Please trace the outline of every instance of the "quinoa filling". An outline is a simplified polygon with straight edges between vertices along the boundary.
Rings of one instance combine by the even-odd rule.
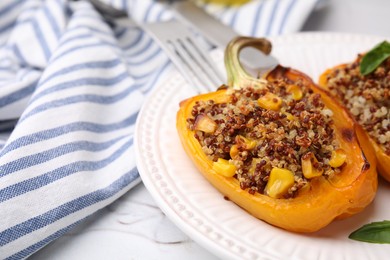
[[[341,99],[345,105],[358,122],[383,150],[388,155],[390,155],[390,57],[384,62],[373,72],[363,77],[359,71],[360,62],[363,56],[359,55],[356,61],[341,68],[334,69],[328,76],[327,80],[329,89],[331,93]]]
[[[293,198],[299,190],[307,185],[310,179],[321,176],[327,177],[340,172],[344,161],[334,163],[335,151],[340,151],[338,142],[335,138],[333,128],[332,111],[326,108],[319,94],[313,93],[311,89],[299,81],[294,83],[286,79],[279,79],[255,88],[251,87],[237,90],[231,90],[228,103],[216,103],[212,100],[196,102],[192,110],[192,116],[187,119],[187,127],[194,132],[195,137],[201,145],[204,153],[218,166],[223,162],[230,167],[215,167],[227,171],[234,170],[231,175],[238,180],[242,189],[246,190],[251,194],[260,193],[279,198]],[[283,174],[287,172],[292,176],[289,184],[281,191],[271,192],[269,183],[273,178],[271,172],[276,169],[281,175],[275,178],[286,179]]]

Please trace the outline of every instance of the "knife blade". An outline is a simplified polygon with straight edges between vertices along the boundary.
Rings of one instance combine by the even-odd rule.
[[[176,18],[202,35],[217,47],[224,49],[231,40],[240,35],[228,26],[225,25],[210,15],[205,11],[199,7],[192,1],[175,1],[171,4],[171,8],[174,12]],[[278,60],[271,55],[267,55],[253,48],[245,48],[240,55],[240,60],[246,67],[259,73],[270,70],[279,64]]]

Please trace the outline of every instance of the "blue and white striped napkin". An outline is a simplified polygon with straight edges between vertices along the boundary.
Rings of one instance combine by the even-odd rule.
[[[135,26],[126,28],[110,27],[92,7],[89,3],[84,1],[70,2],[63,0],[1,0],[0,5],[0,207],[0,259],[24,259],[69,230],[91,214],[111,203],[140,181],[136,167],[133,145],[134,124],[145,97],[164,77],[171,68],[170,62],[163,52],[145,33]],[[239,7],[218,6],[209,4],[204,6],[208,11],[243,34],[260,36],[294,32],[299,30],[312,10],[316,0],[254,0],[246,5]],[[163,6],[150,0],[110,1],[115,6],[128,11],[135,20],[148,22],[171,19],[172,13]],[[19,119],[15,128],[9,126],[12,119]]]

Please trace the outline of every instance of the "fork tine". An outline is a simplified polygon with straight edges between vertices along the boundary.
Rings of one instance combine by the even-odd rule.
[[[160,45],[166,52],[177,68],[192,86],[202,93],[212,91],[219,87],[224,82],[223,77],[211,60],[208,56],[207,52],[202,49],[197,43],[189,29],[182,24],[176,21],[170,21],[168,22],[149,24],[143,24],[142,26]]]
[[[204,50],[200,48],[192,37],[186,37],[185,42],[184,46],[189,52],[194,59],[205,72],[213,82],[215,86],[219,86],[224,82],[223,77],[220,72],[216,67],[214,64],[213,65],[208,57],[207,59],[207,55]]]
[[[200,85],[197,87],[202,91],[211,91],[222,84],[223,81],[216,76],[212,71],[213,66],[209,64],[209,62],[205,61],[201,53],[197,52],[194,48],[190,43],[190,39],[178,39],[178,40],[170,42],[171,46],[185,65],[186,65],[191,72],[192,77],[195,77]]]
[[[210,82],[208,82],[206,77],[199,76],[205,73],[195,64],[193,59],[185,49],[181,43],[180,45],[180,42],[176,40],[177,41],[168,41],[168,43],[173,52],[176,53],[178,59],[179,58],[185,67],[188,73],[190,74],[191,80],[196,88],[201,92],[206,92],[211,90],[206,86],[209,86]]]

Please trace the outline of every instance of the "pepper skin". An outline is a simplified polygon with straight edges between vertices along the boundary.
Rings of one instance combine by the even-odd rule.
[[[309,183],[308,187],[301,189],[295,197],[287,199],[276,199],[256,192],[253,196],[247,191],[240,188],[239,182],[236,178],[223,176],[213,170],[213,163],[202,150],[201,146],[191,130],[187,128],[186,118],[191,117],[192,108],[198,100],[213,100],[217,103],[228,102],[230,89],[222,89],[211,93],[199,95],[180,102],[180,108],[177,114],[177,130],[184,148],[186,152],[196,166],[206,179],[225,196],[254,216],[268,223],[286,230],[297,232],[314,232],[326,226],[335,219],[341,219],[352,215],[364,209],[374,198],[377,188],[377,174],[375,168],[375,158],[369,155],[365,156],[362,149],[370,145],[367,141],[360,143],[354,132],[356,125],[344,108],[333,100],[327,92],[317,87],[309,77],[295,70],[279,66],[263,77],[267,80],[271,81],[280,77],[286,77],[294,82],[300,79],[307,83],[314,92],[320,94],[326,106],[334,112],[335,136],[339,140],[340,146],[348,156],[340,173],[336,174],[331,178],[319,177],[312,179]],[[227,68],[229,85],[237,87],[237,84],[242,83],[240,87],[244,87],[248,84],[256,84],[256,79],[250,77],[242,68],[238,60],[239,51],[245,46],[258,47],[264,43],[264,39],[259,39],[240,37],[231,42],[227,48],[225,55],[225,64]]]
[[[357,123],[357,131],[358,137],[360,142],[365,142],[363,141],[369,140],[370,147],[365,150],[365,154],[375,154],[377,162],[376,161],[378,173],[386,180],[390,183],[390,155],[387,155],[385,152],[372,137],[371,138],[365,130],[364,130],[362,126]],[[328,91],[327,80],[329,75],[336,69],[340,69],[345,68],[348,64],[342,64],[327,70],[322,74],[320,75],[319,82],[320,87]],[[339,97],[335,97],[336,99]]]

